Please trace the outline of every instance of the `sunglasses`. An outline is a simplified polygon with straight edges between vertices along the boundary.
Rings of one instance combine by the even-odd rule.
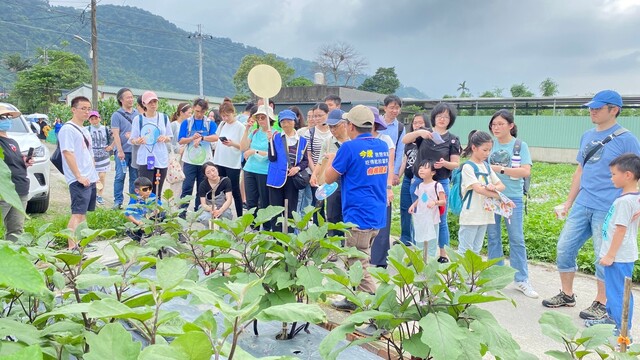
[[[149,186],[145,187],[141,187],[140,190],[141,191],[148,192],[146,191],[151,191],[152,189],[152,187],[148,187]]]

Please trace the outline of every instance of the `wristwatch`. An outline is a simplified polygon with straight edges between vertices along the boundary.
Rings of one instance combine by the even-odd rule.
[[[505,173],[505,169],[506,168],[502,167],[500,169],[500,174],[504,174]]]
[[[387,189],[389,190],[393,188],[392,187],[391,185],[387,185]]]

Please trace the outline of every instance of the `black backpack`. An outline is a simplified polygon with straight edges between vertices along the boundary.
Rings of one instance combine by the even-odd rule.
[[[62,161],[63,156],[60,150],[59,140],[57,140],[57,145],[56,149],[52,155],[51,154],[50,160],[51,162],[58,171],[62,174],[64,174],[63,165],[63,159]],[[86,146],[88,150],[90,145],[90,144],[82,132],[77,126],[73,125],[72,125],[82,136]],[[66,122],[63,126],[68,124]]]

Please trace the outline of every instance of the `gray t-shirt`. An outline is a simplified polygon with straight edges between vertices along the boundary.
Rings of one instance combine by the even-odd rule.
[[[111,129],[119,129],[119,135],[122,147],[125,153],[132,152],[132,145],[128,141],[126,134],[131,132],[132,125],[132,120],[138,115],[138,111],[134,108],[131,113],[126,112],[123,108],[119,109],[111,115]]]
[[[614,262],[619,263],[624,263],[635,262],[638,258],[638,246],[637,242],[638,220],[634,221],[632,219],[633,215],[640,211],[640,193],[626,193],[616,199],[610,208],[604,222],[602,230],[602,243],[599,257],[603,257],[608,253],[617,225],[626,226],[626,232],[623,241],[615,257]]]

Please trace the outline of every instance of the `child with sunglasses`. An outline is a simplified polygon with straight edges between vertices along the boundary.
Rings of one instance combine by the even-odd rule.
[[[124,212],[126,218],[138,227],[126,230],[126,235],[136,241],[140,242],[145,233],[144,228],[145,224],[143,219],[157,220],[162,221],[165,215],[156,207],[163,204],[161,202],[152,191],[153,184],[151,180],[145,177],[139,177],[134,181],[135,191],[135,196],[130,196],[130,201]]]

